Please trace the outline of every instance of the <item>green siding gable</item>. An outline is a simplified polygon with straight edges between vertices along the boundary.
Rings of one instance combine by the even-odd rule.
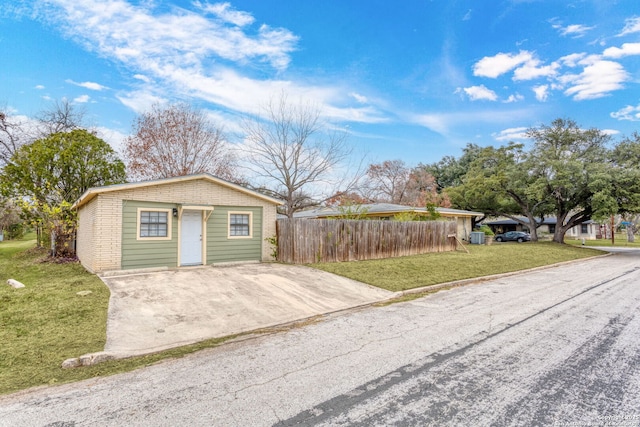
[[[124,200],[122,210],[122,254],[121,269],[131,269],[157,267],[168,267],[172,268],[177,266],[178,236],[178,220],[169,214],[169,220],[171,224],[171,240],[137,240],[137,216],[138,208],[161,209],[171,209],[177,207],[177,204],[165,203],[130,201]]]
[[[216,206],[207,223],[207,264],[211,264],[223,262],[244,261],[261,261],[263,239],[262,220],[263,216],[262,207],[230,206]],[[252,238],[228,238],[228,215],[229,211],[244,212],[252,212]]]

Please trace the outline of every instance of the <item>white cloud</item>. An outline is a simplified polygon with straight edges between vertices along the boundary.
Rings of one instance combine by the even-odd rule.
[[[596,99],[607,95],[614,90],[618,90],[623,88],[623,83],[629,79],[629,75],[619,63],[611,61],[606,61],[602,60],[584,68],[582,74],[564,76],[564,82],[572,86],[565,90],[565,94],[569,96],[573,96],[574,100]]]
[[[551,26],[555,29],[557,29],[562,36],[570,36],[574,38],[579,38],[584,36],[587,32],[591,30],[596,27],[589,27],[579,24],[574,24],[566,26],[562,26],[561,24],[554,24]]]
[[[625,25],[622,31],[617,35],[620,36],[626,36],[624,35],[640,32],[640,17],[633,17],[625,20]]]
[[[144,90],[138,90],[126,94],[116,95],[116,98],[126,106],[138,114],[149,111],[154,104],[162,104],[167,102],[167,99],[159,96],[157,96],[150,91]]]
[[[482,85],[479,86],[473,86],[465,88],[457,88],[456,92],[464,91],[471,101],[482,100],[486,100],[495,101],[497,100],[497,96],[495,92]]]
[[[621,48],[615,47],[611,47],[604,50],[603,55],[604,57],[615,58],[620,58],[625,56],[640,55],[640,43],[623,43]]]
[[[45,86],[43,85],[36,85],[34,88],[38,90],[44,90],[45,88]]]
[[[465,21],[467,21],[471,19],[472,17],[472,9],[469,9],[464,16],[462,20]]]
[[[303,98],[317,103],[327,117],[371,123],[386,121],[381,111],[371,106],[357,106],[358,99],[348,95],[351,91],[335,86],[311,86],[292,81],[273,79],[257,80],[243,75],[233,68],[251,69],[257,67],[264,71],[263,63],[268,63],[277,74],[287,68],[291,59],[289,54],[296,49],[298,37],[286,29],[251,25],[254,21],[250,14],[236,11],[226,4],[211,5],[195,2],[195,12],[173,6],[165,13],[154,10],[155,1],[133,5],[123,0],[112,0],[106,5],[102,0],[52,0],[45,6],[47,18],[65,30],[69,36],[83,44],[87,50],[94,51],[129,68],[141,86],[132,88],[130,93],[121,92],[116,96],[122,103],[137,112],[145,111],[151,104],[175,98],[192,98],[207,101],[241,113],[256,113],[259,107],[272,97],[284,91],[293,99]]]
[[[91,90],[97,91],[101,91],[105,89],[107,89],[108,88],[104,86],[94,82],[76,82],[70,79],[67,79],[66,82],[71,84]]]
[[[48,18],[62,24],[66,32],[73,38],[83,43],[87,49],[94,50],[107,57],[113,57],[146,71],[165,67],[170,64],[189,64],[196,67],[207,67],[207,61],[216,57],[233,62],[243,62],[254,60],[267,63],[279,70],[285,69],[290,61],[289,55],[295,48],[298,38],[288,30],[261,25],[257,31],[245,31],[236,25],[227,25],[232,21],[248,24],[250,15],[243,12],[232,11],[229,7],[212,5],[217,18],[208,18],[192,11],[175,7],[168,12],[160,13],[153,9],[154,2],[133,5],[123,0],[113,0],[106,4],[101,0],[52,0],[49,4],[54,6],[44,10]]]
[[[511,95],[505,100],[502,102],[507,103],[511,103],[520,101],[524,100],[524,96],[521,95],[516,93]]]
[[[124,140],[128,135],[125,134],[118,130],[108,128],[104,127],[97,127],[96,129],[98,137],[106,142],[122,157],[124,150]]]
[[[570,67],[574,67],[578,65],[580,61],[581,61],[586,57],[586,53],[576,53],[568,55],[567,55],[560,58],[558,61],[564,65]]]
[[[611,117],[619,120],[636,121],[640,121],[640,105],[634,106],[629,105],[617,111],[610,114]]]
[[[73,102],[76,103],[85,103],[89,102],[90,98],[90,96],[85,94],[86,95],[81,95],[75,98],[74,98]]]
[[[503,130],[498,133],[493,133],[492,136],[495,140],[500,141],[512,141],[518,139],[529,139],[526,133],[528,128],[524,127],[518,127],[514,128],[510,128]]]
[[[468,112],[443,113],[431,114],[422,114],[410,115],[406,118],[411,122],[427,128],[442,135],[448,135],[452,128],[477,124],[491,124],[520,121],[531,119],[532,111],[526,108],[522,109],[511,108],[504,110],[497,110],[483,109],[478,111]]]
[[[133,77],[134,78],[138,80],[140,80],[146,83],[148,83],[152,80],[147,77],[147,76],[140,74],[134,74]]]
[[[255,20],[249,13],[235,10],[234,11],[229,3],[204,4],[198,1],[194,2],[194,6],[217,16],[224,21],[241,27],[252,24]]]
[[[547,85],[537,85],[539,86],[534,86],[532,89],[535,94],[536,99],[539,101],[543,102],[547,100],[548,98],[549,90],[549,86]]]
[[[367,97],[357,93],[353,92],[352,92],[348,95],[355,99],[358,103],[363,104],[367,103],[368,101]]]
[[[555,62],[546,66],[540,66],[540,61],[536,59],[528,61],[522,66],[515,69],[513,79],[514,81],[531,80],[543,77],[551,77],[556,75],[560,65]]]
[[[534,59],[532,53],[525,51],[521,51],[517,54],[505,53],[499,53],[491,57],[485,57],[478,61],[474,66],[474,75],[484,77],[495,78],[525,63]]]

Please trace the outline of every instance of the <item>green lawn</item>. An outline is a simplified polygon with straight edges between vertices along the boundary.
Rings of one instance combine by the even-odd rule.
[[[613,246],[617,247],[636,247],[640,248],[640,237],[636,236],[635,238],[635,242],[629,243],[626,233],[616,233],[614,237],[614,246],[611,242],[611,239],[585,240],[585,246],[592,246],[609,247]],[[581,246],[583,241],[580,239],[565,239],[565,243],[572,245]]]
[[[0,242],[0,395],[35,386],[62,383],[128,371],[149,365],[163,359],[183,356],[201,349],[213,347],[237,336],[215,339],[150,355],[108,362],[94,366],[65,370],[60,367],[65,359],[103,350],[105,341],[109,290],[96,276],[88,273],[77,263],[56,264],[43,261],[45,253],[34,250],[34,240]],[[342,275],[391,290],[402,290],[460,279],[516,270],[600,254],[599,251],[549,243],[529,244],[506,243],[487,246],[469,245],[470,254],[463,252],[433,254],[384,260],[316,265],[314,267]],[[27,288],[15,289],[5,284],[10,277],[25,284]],[[88,296],[77,295],[81,291],[92,291]]]
[[[535,243],[511,243],[488,245],[466,245],[470,253],[462,251],[429,254],[389,259],[336,263],[312,264],[310,266],[392,291],[401,291],[458,280],[516,271],[560,262],[601,255],[602,251],[547,242]]]
[[[147,356],[108,362],[96,366],[73,369],[62,369],[61,364],[65,359],[103,350],[106,338],[106,326],[109,290],[97,276],[90,274],[78,263],[55,264],[41,261],[45,258],[45,252],[34,250],[35,240],[0,241],[0,395],[35,386],[62,383],[133,370],[170,357],[178,357],[200,349],[214,346],[230,338],[209,340],[198,344]],[[14,289],[5,283],[10,278],[21,281],[27,287],[20,289]],[[81,291],[92,291],[88,296],[77,295]]]

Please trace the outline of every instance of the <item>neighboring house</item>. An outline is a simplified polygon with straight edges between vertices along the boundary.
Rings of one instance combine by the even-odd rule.
[[[345,210],[359,214],[363,217],[382,220],[392,220],[397,214],[412,213],[422,215],[428,215],[429,213],[426,208],[422,208],[386,203],[378,203],[374,204],[369,204],[355,205],[350,208],[332,208],[324,207],[310,210],[295,212],[294,218],[307,218],[311,219],[328,218],[335,218],[345,216]],[[462,240],[469,240],[470,233],[473,231],[473,220],[482,217],[484,213],[438,207],[434,209],[439,213],[441,218],[445,220],[457,221],[457,237]]]
[[[265,238],[276,235],[276,207],[283,202],[207,174],[194,175],[93,188],[89,189],[75,202],[74,207],[78,211],[77,255],[83,266],[92,272],[162,267],[172,268],[181,266],[206,265],[225,262],[270,260],[272,249]]]
[[[601,238],[600,225],[592,220],[589,220],[568,230],[565,236],[571,238],[593,240]],[[512,219],[503,218],[491,221],[485,221],[482,223],[489,226],[495,234],[511,231],[522,231],[529,232],[531,227],[526,227]],[[537,229],[539,235],[550,234],[554,234],[557,222],[557,218],[545,218],[543,222]],[[523,217],[522,220],[528,223],[527,219]]]

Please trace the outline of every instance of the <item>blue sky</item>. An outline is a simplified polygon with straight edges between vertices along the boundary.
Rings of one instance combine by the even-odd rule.
[[[561,117],[574,119],[582,126],[603,129],[618,138],[640,130],[640,3],[636,0],[571,1],[487,0],[380,1],[376,0],[252,0],[228,2],[140,0],[4,0],[0,13],[0,103],[18,116],[30,117],[62,97],[86,109],[90,124],[99,128],[104,138],[118,148],[137,114],[146,111],[155,102],[186,101],[204,109],[235,139],[238,134],[238,120],[284,90],[291,99],[311,100],[319,105],[332,126],[347,130],[357,152],[367,151],[371,161],[401,159],[412,165],[435,162],[445,155],[458,156],[469,141],[483,146],[522,141],[524,129]]]

